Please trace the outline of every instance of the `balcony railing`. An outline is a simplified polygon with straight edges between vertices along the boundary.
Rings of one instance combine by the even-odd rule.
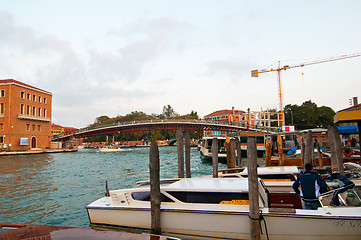
[[[38,116],[31,115],[25,114],[18,114],[18,119],[31,120],[39,121],[50,122],[51,120],[51,118]]]

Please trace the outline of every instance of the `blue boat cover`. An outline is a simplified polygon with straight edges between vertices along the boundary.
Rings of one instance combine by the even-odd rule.
[[[287,153],[288,155],[292,154],[296,152],[296,148],[291,148]]]

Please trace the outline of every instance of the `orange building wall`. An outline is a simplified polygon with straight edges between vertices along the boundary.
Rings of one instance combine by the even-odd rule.
[[[3,142],[0,146],[2,150],[27,150],[33,147],[42,149],[49,148],[51,137],[51,115],[52,95],[51,93],[11,79],[0,80],[0,90],[5,90],[5,97],[0,97],[0,103],[3,103],[5,106],[3,115],[0,114],[0,123],[4,124],[3,130],[0,129],[0,134],[3,138]],[[28,138],[28,145],[20,145],[20,138]],[[36,138],[36,142],[32,147],[32,140]],[[30,109],[30,113],[27,115],[27,105]],[[23,104],[23,114],[21,111],[21,104]],[[21,97],[21,92],[24,92],[24,98]],[[30,100],[27,99],[27,94],[30,94]],[[35,107],[35,115],[33,112],[33,107]],[[46,116],[44,116],[44,108],[46,112]],[[33,94],[35,97],[35,102],[33,99]],[[44,98],[46,98],[46,103],[44,102]],[[40,109],[40,117],[39,114],[39,107]],[[41,100],[39,103],[39,96]]]

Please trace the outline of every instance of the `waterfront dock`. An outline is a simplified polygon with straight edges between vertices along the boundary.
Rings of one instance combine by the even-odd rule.
[[[58,153],[71,152],[75,152],[79,150],[76,148],[72,149],[44,149],[46,150],[40,149],[35,150],[19,151],[4,151],[0,152],[0,156],[7,156],[12,155],[10,156],[17,155],[28,155],[35,154],[52,153]]]

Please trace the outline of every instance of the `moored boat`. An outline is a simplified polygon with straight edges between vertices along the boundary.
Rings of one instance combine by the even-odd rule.
[[[208,237],[216,237],[224,239],[248,239],[250,235],[248,188],[248,179],[244,178],[191,178],[189,179],[181,179],[172,183],[161,185],[161,222],[162,232],[170,235],[175,234],[194,235]],[[262,231],[262,238],[266,239],[266,234],[272,239],[358,239],[361,235],[361,197],[354,188],[338,196],[342,199],[343,206],[333,207],[329,205],[329,196],[333,195],[332,191],[320,197],[322,206],[316,210],[310,210],[302,209],[301,199],[294,193],[288,192],[276,193],[268,191],[260,179],[259,184],[259,200],[262,217],[260,221]],[[151,224],[150,203],[150,193],[149,186],[111,191],[110,196],[99,199],[87,206],[90,222],[92,224],[109,225],[136,228],[149,229]]]
[[[98,151],[103,152],[113,152],[122,151],[122,148],[118,147],[103,147],[98,149],[100,150]]]
[[[207,160],[211,160],[212,158],[213,153],[212,150],[212,144],[213,138],[211,137],[203,137],[201,141],[201,143],[199,147],[200,154],[202,159]],[[219,162],[225,162],[226,160],[227,155],[226,154],[225,141],[226,143],[226,137],[217,137],[218,141],[218,158]]]

